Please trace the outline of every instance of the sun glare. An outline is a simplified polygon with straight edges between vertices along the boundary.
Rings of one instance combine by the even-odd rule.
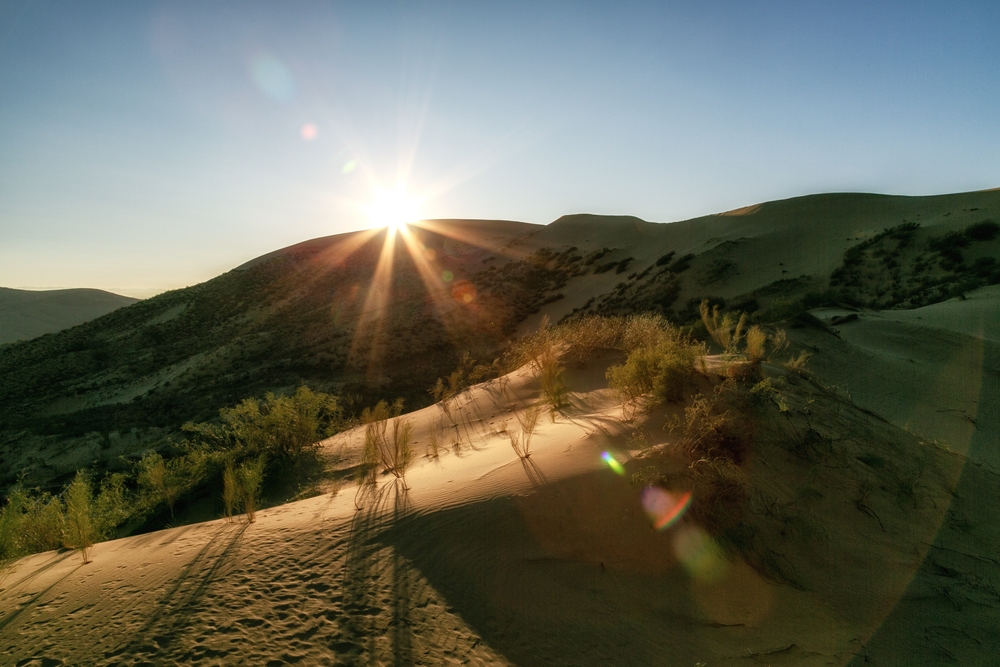
[[[399,230],[408,223],[418,220],[420,216],[418,200],[411,196],[401,186],[390,190],[377,189],[370,204],[364,210],[375,227],[387,227],[393,230]]]

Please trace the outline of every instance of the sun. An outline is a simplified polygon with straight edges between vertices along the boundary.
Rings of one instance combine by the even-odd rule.
[[[390,190],[376,189],[371,201],[364,209],[374,227],[387,227],[393,231],[399,231],[408,223],[416,221],[420,218],[420,209],[419,200],[408,194],[403,186],[398,186]]]

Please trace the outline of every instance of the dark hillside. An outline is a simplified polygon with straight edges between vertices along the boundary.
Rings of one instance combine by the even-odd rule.
[[[465,279],[495,253],[424,230],[412,230],[423,256],[419,267],[400,238],[383,259],[384,233],[364,232],[320,239],[293,247],[199,285],[159,295],[73,329],[0,348],[0,420],[6,445],[4,482],[9,482],[19,443],[32,434],[66,438],[150,428],[175,429],[186,421],[212,419],[220,409],[245,397],[307,385],[370,399],[404,397],[412,408],[430,402],[426,389],[442,374],[454,367],[464,351],[495,353],[512,316],[481,305]],[[377,267],[391,256],[392,269],[376,280]]]

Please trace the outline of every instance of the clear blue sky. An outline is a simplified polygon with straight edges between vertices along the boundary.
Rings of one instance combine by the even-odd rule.
[[[363,209],[377,183],[389,188],[400,178],[422,202],[423,217],[501,218],[546,223],[567,212],[624,213],[655,221],[671,221],[772,199],[823,191],[867,191],[920,195],[1000,186],[1000,38],[1000,2],[660,2],[654,3],[316,2],[0,2],[0,285],[11,287],[98,287],[140,296],[205,280],[259,254],[305,239],[370,226]]]

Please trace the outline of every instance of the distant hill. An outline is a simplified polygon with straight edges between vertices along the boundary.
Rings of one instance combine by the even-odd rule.
[[[39,291],[4,288],[0,287],[0,344],[29,339],[66,329],[97,318],[117,309],[135,303],[138,299],[95,289],[72,289]]]
[[[627,216],[567,215],[546,226],[507,221],[445,220],[423,222],[389,247],[385,230],[350,233],[311,240],[264,255],[203,284],[158,295],[65,331],[0,348],[0,489],[24,472],[31,481],[53,482],[81,467],[113,465],[123,456],[160,445],[187,421],[207,420],[246,397],[293,390],[299,385],[341,393],[356,406],[403,396],[408,411],[432,403],[428,388],[455,369],[465,353],[489,365],[514,335],[535,329],[546,319],[551,323],[588,314],[660,313],[679,324],[697,325],[697,305],[704,298],[726,310],[746,312],[760,324],[786,322],[819,306],[880,309],[911,308],[936,303],[1000,281],[999,191],[908,198],[867,194],[823,194],[772,202],[677,223],[654,223]]]

